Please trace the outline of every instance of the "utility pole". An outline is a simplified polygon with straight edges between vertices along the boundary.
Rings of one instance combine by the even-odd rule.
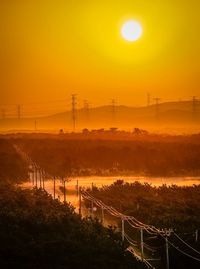
[[[166,254],[166,269],[169,269],[169,249],[168,238],[166,235],[165,240]]]
[[[122,225],[122,242],[124,242],[125,235],[124,232],[125,232],[124,229],[124,219],[123,218],[121,219]]]
[[[140,235],[141,239],[141,256],[143,262],[144,256],[144,247],[143,234],[143,230],[141,227],[140,232],[141,237]]]
[[[92,199],[91,204],[91,217],[93,218],[94,217],[94,213],[93,209],[94,207],[94,203]]]
[[[197,109],[197,105],[198,101],[197,96],[192,96],[192,109],[193,119],[195,120],[196,119]]]
[[[162,98],[154,98],[155,104],[155,116],[158,121],[159,115],[159,103],[161,99]]]
[[[150,93],[147,93],[147,107],[149,107],[151,102],[151,97]]]
[[[32,183],[32,180],[31,173],[32,172],[28,171],[29,182]],[[30,167],[30,166],[29,165],[29,167]]]
[[[17,117],[19,121],[21,118],[21,106],[19,105],[17,105]]]
[[[72,94],[72,118],[73,128],[73,132],[75,132],[76,126],[76,104],[77,106],[76,98],[76,94]]]
[[[37,179],[38,179],[37,174],[38,170],[37,172],[37,167],[35,165],[35,174],[36,178],[35,176],[36,184],[36,189],[38,187],[37,182],[38,184]]]
[[[42,176],[40,168],[38,171],[39,171],[39,178],[40,186],[40,190],[42,187]]]
[[[56,185],[56,181],[55,183],[56,180],[54,175],[53,180],[53,198],[55,199]]]
[[[37,121],[35,119],[34,124],[34,128],[36,132],[37,130]]]
[[[76,187],[77,193],[77,198],[79,195],[79,181],[77,179]]]
[[[42,174],[42,181],[43,187],[42,185],[43,189],[44,191],[45,189],[45,182],[44,184],[45,177],[45,173],[43,169]]]
[[[33,165],[33,185],[36,186],[36,170],[34,162]]]
[[[64,187],[64,203],[66,203],[66,181],[67,180],[63,179]]]
[[[103,226],[104,224],[104,208],[105,207],[101,206],[102,218],[101,220],[102,224]]]
[[[81,187],[79,187],[79,214],[81,217],[82,211],[82,200],[81,202],[82,198],[81,191]]]
[[[91,216],[93,219],[94,211],[93,213],[94,203],[92,199],[91,202]],[[93,185],[93,181],[91,185],[91,189],[93,192],[94,183]]]
[[[197,244],[198,240],[198,230],[196,228],[195,235],[195,241]]]
[[[33,168],[32,173],[33,186],[34,188],[35,180],[35,172],[34,168],[35,170],[34,165],[32,165],[32,170]]]

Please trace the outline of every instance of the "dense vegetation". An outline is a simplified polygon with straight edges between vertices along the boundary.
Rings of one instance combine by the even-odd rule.
[[[144,223],[163,228],[174,228],[179,231],[184,232],[194,230],[200,228],[200,185],[197,185],[185,187],[179,187],[175,185],[169,186],[164,185],[159,187],[154,187],[148,184],[142,184],[138,182],[130,183],[126,183],[120,180],[109,186],[105,186],[102,188],[93,188],[92,194],[97,198],[101,200],[106,204],[114,207],[125,214],[134,216]]]
[[[46,192],[39,190],[24,190],[14,187],[13,183],[18,183],[27,178],[28,169],[27,164],[16,151],[13,145],[15,141],[8,139],[0,139],[0,238],[1,243],[0,252],[0,268],[57,268],[89,268],[134,268],[143,268],[143,266],[134,260],[132,256],[125,251],[126,246],[121,244],[120,237],[112,228],[104,229],[97,220],[86,219],[82,219],[76,214],[71,206],[66,204],[64,205],[58,201],[54,201]]]
[[[71,206],[67,204],[62,204],[58,201],[51,198],[46,192],[39,190],[22,190],[6,184],[0,183],[0,243],[0,268],[18,268],[23,269],[48,268],[61,269],[59,268],[84,269],[107,268],[111,269],[142,268],[144,267],[139,263],[129,254],[125,250],[125,246],[123,246],[117,233],[110,228],[105,228],[96,220],[86,219],[82,219],[76,214]]]
[[[27,174],[28,170],[27,165],[23,160],[18,154],[13,146],[11,142],[11,140],[1,139],[0,140],[0,181],[11,181],[16,183],[27,179],[28,175]]]
[[[80,139],[65,139],[65,136],[59,136],[51,138],[45,137],[41,138],[38,134],[38,137],[32,138],[22,138],[19,141],[32,158],[51,174],[55,174],[60,176],[77,175],[86,175],[95,174],[99,175],[118,174],[139,174],[155,176],[196,175],[200,175],[200,143],[199,136],[186,137],[182,136],[173,138],[169,136],[140,136],[130,140],[108,140],[104,139],[100,140],[82,138]]]
[[[104,173],[110,174],[131,173],[166,176],[173,175],[198,175],[200,170],[200,143],[199,136],[182,137],[156,136],[140,136],[133,139],[105,139],[100,140],[94,139],[77,138],[61,136],[37,135],[33,136],[23,135],[19,137],[1,137],[0,142],[0,238],[1,242],[0,251],[0,268],[25,268],[29,269],[42,268],[53,268],[57,269],[64,268],[82,269],[109,268],[119,269],[132,268],[143,268],[143,265],[137,262],[125,250],[128,245],[121,243],[120,236],[116,231],[110,228],[104,228],[97,220],[87,219],[82,219],[76,214],[71,206],[52,199],[46,192],[39,190],[22,190],[4,182],[17,183],[27,178],[27,165],[12,145],[16,142],[26,152],[42,167],[51,174],[60,176],[96,174],[100,175]],[[135,183],[130,184],[119,181],[109,186],[99,189],[93,188],[92,193],[95,197],[114,207],[125,214],[134,216],[143,222],[162,228],[174,228],[190,245],[200,250],[200,241],[194,243],[194,231],[200,228],[200,186],[185,187],[167,186],[156,188],[146,184]],[[170,247],[170,268],[195,268],[199,268],[199,263],[184,256]],[[158,268],[165,268],[165,251],[163,238],[156,238],[155,242],[161,261]],[[139,231],[132,234],[132,228],[125,222],[125,231],[139,242],[140,238]],[[151,239],[144,233],[145,242]],[[188,251],[186,247],[181,244],[181,249]],[[176,238],[171,239],[179,246]],[[87,205],[91,207],[91,203]],[[101,213],[97,211],[97,215]]]
[[[134,217],[146,224],[153,225],[159,228],[174,228],[169,240],[177,247],[190,255],[199,259],[199,262],[182,254],[170,245],[169,254],[170,252],[170,268],[195,268],[195,269],[199,268],[200,259],[200,255],[193,251],[184,244],[175,236],[174,232],[180,235],[187,243],[200,252],[200,239],[195,240],[195,231],[200,230],[200,185],[196,186],[186,187],[169,186],[153,187],[148,184],[141,184],[137,182],[130,184],[119,180],[111,185],[100,188],[93,187],[93,190],[88,190],[94,197],[115,208],[120,212]],[[161,263],[158,268],[165,268],[166,261],[165,248],[165,242],[163,238],[150,235],[144,231],[144,241],[154,247],[154,252],[156,249],[157,256],[161,256]],[[128,222],[125,222],[125,231],[134,239],[140,242],[140,231],[131,227]],[[91,207],[91,201],[84,200],[87,207]],[[152,256],[152,252],[145,248],[145,253]],[[101,207],[96,214],[101,216]],[[121,227],[121,220],[114,218],[117,222],[118,220]]]

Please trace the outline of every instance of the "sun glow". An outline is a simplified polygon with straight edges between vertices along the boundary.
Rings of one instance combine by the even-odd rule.
[[[130,20],[126,22],[122,25],[121,32],[121,34],[124,39],[130,42],[133,42],[137,40],[141,37],[142,33],[142,28],[139,22],[131,20]]]

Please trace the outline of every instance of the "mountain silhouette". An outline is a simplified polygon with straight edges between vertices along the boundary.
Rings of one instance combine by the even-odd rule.
[[[79,131],[85,128],[91,129],[117,127],[117,128],[131,131],[135,127],[145,128],[151,130],[158,130],[160,131],[166,129],[173,130],[180,128],[184,129],[188,131],[197,130],[200,123],[200,105],[195,106],[195,112],[192,101],[185,101],[183,102],[169,102],[161,103],[157,106],[153,105],[142,107],[131,107],[123,105],[113,107],[110,105],[91,108],[86,112],[83,108],[76,111],[76,130]],[[12,118],[2,119],[0,121],[0,131],[17,130],[26,130],[33,131],[37,125],[37,130],[49,131],[63,129],[66,131],[72,131],[72,115],[71,111],[66,111],[66,112],[54,114],[48,116],[27,118],[16,119]]]

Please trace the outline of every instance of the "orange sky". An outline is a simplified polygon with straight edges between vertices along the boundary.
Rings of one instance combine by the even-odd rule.
[[[164,100],[189,98],[193,95],[200,95],[200,76],[199,72],[200,56],[199,50],[200,46],[200,37],[199,33],[200,25],[200,0],[187,1],[175,0],[142,0],[138,1],[130,0],[85,1],[79,0],[75,1],[57,0],[0,0],[0,44],[1,48],[0,53],[1,66],[0,71],[0,105],[11,104],[25,104],[39,102],[46,102],[60,99],[65,100],[68,105],[71,93],[77,93],[80,102],[87,98],[92,105],[108,104],[113,97],[119,104],[136,105],[146,104],[146,93],[150,92],[154,97],[160,97]],[[120,26],[128,19],[137,19],[143,26],[143,37],[136,42],[129,43],[120,37]]]

